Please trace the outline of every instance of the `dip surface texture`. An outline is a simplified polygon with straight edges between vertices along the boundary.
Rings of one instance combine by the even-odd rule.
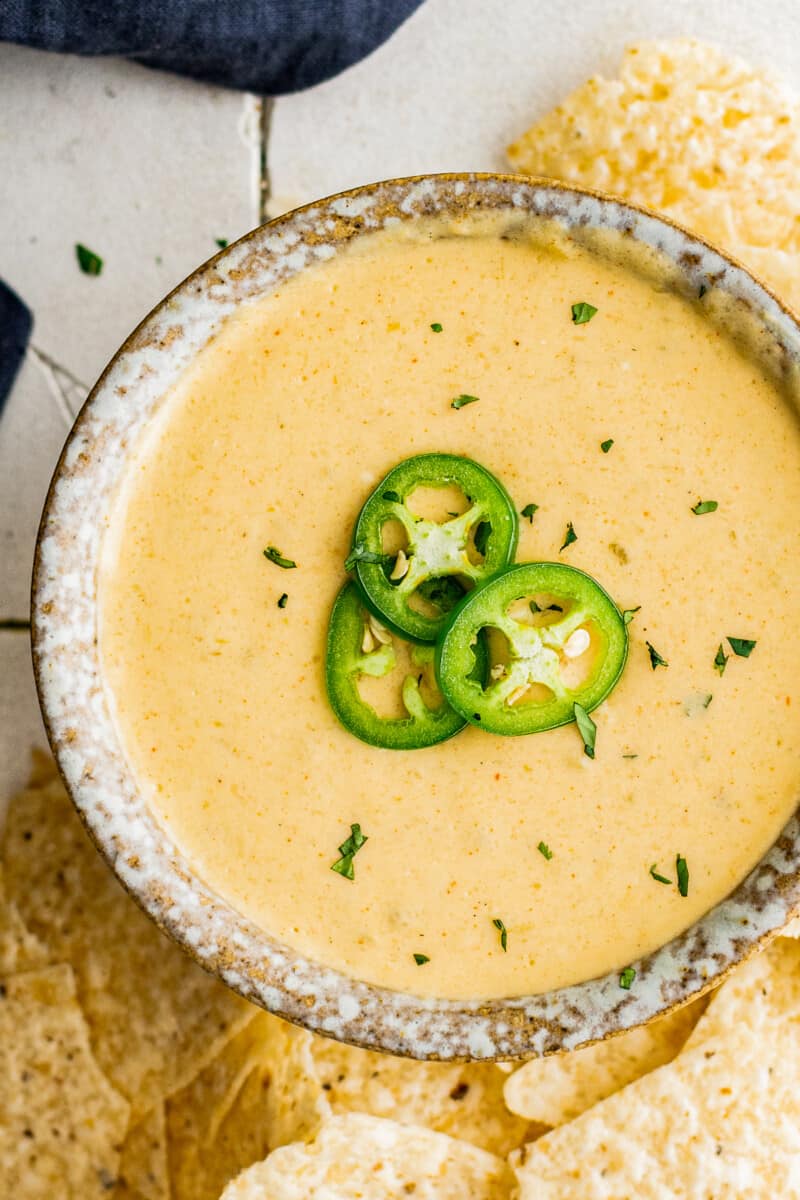
[[[126,475],[109,529],[101,588],[101,649],[119,728],[139,784],[180,849],[211,886],[269,932],[301,951],[360,979],[425,995],[459,998],[518,995],[570,984],[623,966],[684,930],[735,886],[774,840],[798,801],[800,638],[796,635],[800,493],[800,427],[790,403],[759,364],[705,318],[702,308],[589,251],[486,236],[414,239],[377,234],[236,313],[167,400]],[[500,478],[519,507],[538,504],[533,520],[521,519],[518,561],[560,559],[593,575],[623,609],[641,607],[631,623],[628,665],[611,697],[596,710],[597,757],[590,761],[574,724],[529,737],[500,738],[469,728],[441,746],[405,752],[372,749],[339,726],[326,698],[323,672],[327,622],[360,506],[387,471],[407,456],[428,450],[468,455]],[[329,869],[355,821],[369,839],[356,856],[353,882]],[[757,642],[749,658],[732,656],[727,635]],[[584,301],[599,310],[588,323],[575,325],[570,306]],[[271,544],[298,565],[285,570],[262,555]],[[678,854],[689,864],[688,895],[675,885]],[[721,677],[713,665],[720,642],[731,656]],[[465,392],[479,401],[454,411],[450,401]],[[717,501],[717,511],[694,515],[700,499]],[[669,663],[653,669],[647,642]],[[570,521],[578,538],[559,554]],[[508,930],[505,952],[494,919]]]

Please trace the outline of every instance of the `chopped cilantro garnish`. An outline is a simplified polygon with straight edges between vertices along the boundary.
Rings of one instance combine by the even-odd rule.
[[[730,635],[727,639],[731,648],[736,656],[748,658],[757,644],[755,640],[730,637]]]
[[[686,859],[679,854],[676,858],[676,868],[679,894],[683,897],[688,896],[689,876],[689,872]]]
[[[577,535],[574,529],[573,523],[569,522],[566,530],[564,542],[560,548],[559,552],[563,551],[567,547],[577,541]]]
[[[705,694],[702,702],[703,708],[707,709],[712,701],[713,699],[713,694]]]
[[[483,556],[485,556],[489,538],[492,531],[492,526],[490,522],[481,521],[476,528],[474,536],[474,545],[477,552]]]
[[[632,760],[638,758],[638,753],[629,753],[627,754],[623,754],[622,757],[623,759]]]
[[[338,847],[340,858],[330,868],[349,880],[354,880],[354,873],[353,860],[355,855],[362,847],[368,839],[362,832],[359,823],[350,825],[351,835]]]
[[[288,602],[288,593],[283,593],[278,600],[277,605],[280,609],[284,609]]]
[[[507,951],[508,939],[508,933],[503,921],[498,918],[494,918],[492,922],[494,926],[500,933],[500,943],[503,951]]]
[[[598,311],[596,307],[586,302],[578,302],[571,305],[572,322],[577,325],[588,323]]]
[[[650,659],[651,666],[654,671],[658,666],[666,667],[669,665],[666,659],[663,658],[651,643],[647,640],[646,644]]]
[[[435,333],[439,333],[443,331],[443,327],[441,323],[435,322],[430,325],[431,330]]]
[[[609,452],[614,443],[614,439],[607,439],[600,443],[602,452],[606,454]]]
[[[418,966],[423,965],[429,962],[430,960],[429,956],[419,953],[414,953],[413,956],[415,962]]]
[[[716,511],[718,507],[718,502],[713,500],[698,500],[697,504],[691,507],[691,511],[696,515],[702,515]]]
[[[451,400],[451,408],[458,410],[468,405],[479,401],[478,397],[467,394],[462,394]]]
[[[359,562],[382,565],[393,560],[391,555],[376,553],[367,549],[363,542],[358,542],[352,548],[345,561],[344,566],[346,571],[352,571],[356,564]]]
[[[630,990],[636,976],[635,968],[629,967],[624,968],[619,977],[619,987],[625,990]]]
[[[723,675],[728,659],[724,652],[723,645],[720,644],[714,659],[714,665],[721,677]]]
[[[401,499],[398,493],[393,490],[388,490],[382,493],[382,499],[383,499],[389,502],[400,503]]]
[[[268,546],[263,552],[264,556],[270,561],[284,569],[293,569],[297,567],[297,562],[283,556],[279,549],[273,546]]]
[[[535,513],[539,507],[536,503],[527,503],[521,511],[521,515],[526,518],[532,523]]]
[[[222,238],[215,238],[215,244],[221,249],[225,249],[229,244],[228,239]]]
[[[102,258],[82,244],[79,243],[75,245],[76,255],[80,269],[83,273],[93,276],[99,276],[102,271],[104,263]]]
[[[658,873],[656,862],[650,868],[649,873],[654,880],[662,884],[671,885],[672,881],[666,877]]]
[[[595,755],[596,733],[596,725],[583,706],[576,701],[573,706],[573,710],[576,723],[584,744],[584,752],[589,758],[594,759]]]
[[[622,615],[623,621],[626,626],[630,624],[636,613],[641,610],[641,605],[640,605],[630,609],[623,610]]]
[[[545,842],[541,841],[539,842],[537,849],[548,862],[553,858],[553,852]]]

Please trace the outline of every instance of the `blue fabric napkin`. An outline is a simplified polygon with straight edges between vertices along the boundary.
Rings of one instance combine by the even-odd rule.
[[[32,318],[29,310],[14,292],[0,281],[0,415],[23,358],[32,326]]]
[[[270,95],[300,90],[333,76],[373,51],[418,7],[422,0],[0,0],[0,39],[43,49],[87,55],[115,55],[128,57],[149,66],[166,69],[204,81]]]

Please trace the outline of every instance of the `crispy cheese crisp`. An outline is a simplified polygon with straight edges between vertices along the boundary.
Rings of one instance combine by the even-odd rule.
[[[135,1120],[154,1108],[166,1095],[185,1084],[250,1015],[251,1007],[203,971],[166,938],[129,898],[92,845],[60,782],[54,779],[42,787],[27,790],[11,801],[2,848],[8,900],[17,907],[25,925],[43,945],[49,962],[69,961],[75,970],[79,999],[88,1022],[93,1050],[102,1069],[133,1106]]]
[[[558,178],[620,195],[664,213],[737,256],[789,303],[800,309],[800,102],[784,82],[715,48],[690,39],[640,43],[625,52],[618,78],[593,77],[522,135],[507,151],[512,167],[519,172]]]
[[[418,1200],[510,1200],[514,1177],[503,1160],[474,1146],[418,1126],[403,1125],[390,1120],[353,1113],[328,1120],[311,1142],[288,1145],[275,1151],[263,1162],[251,1167],[230,1184],[220,1200],[385,1200],[410,1196]]]
[[[69,966],[61,965],[5,977],[0,984],[0,1194],[10,1200],[41,1200],[59,1197],[78,1197],[82,1200],[106,1200],[115,1185],[120,1158],[120,1149],[129,1119],[129,1104],[108,1081],[92,1055],[86,1024],[77,1002],[74,974]]]
[[[513,1156],[523,1200],[659,1200],[676,1195],[717,1200],[773,1200],[800,1195],[800,1038],[798,1032],[800,989],[800,944],[784,938],[750,961],[718,990],[685,1049],[670,1063],[650,1073]]]
[[[122,1148],[118,1179],[112,1200],[171,1200],[167,1172],[165,1114],[163,1103],[160,1103],[128,1128]]]
[[[552,1127],[571,1121],[593,1105],[659,1066],[672,1060],[685,1044],[706,1006],[703,998],[648,1024],[573,1052],[536,1059],[525,1064],[506,1079],[504,1093],[506,1103],[511,1110],[531,1120]]]
[[[503,1100],[505,1073],[492,1063],[454,1064],[416,1061],[360,1049],[322,1038],[315,1038],[312,1047],[314,1066],[334,1114],[360,1112],[426,1127],[462,1139],[502,1157],[526,1141],[531,1134],[528,1120],[510,1112]]]

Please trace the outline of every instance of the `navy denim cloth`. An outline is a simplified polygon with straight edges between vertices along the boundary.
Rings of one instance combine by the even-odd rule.
[[[0,281],[0,414],[13,383],[25,352],[32,325],[31,314],[19,297]]]
[[[375,50],[419,5],[422,0],[0,0],[0,39],[49,50],[88,55],[117,55],[204,81],[270,95],[300,90],[331,77]]]

